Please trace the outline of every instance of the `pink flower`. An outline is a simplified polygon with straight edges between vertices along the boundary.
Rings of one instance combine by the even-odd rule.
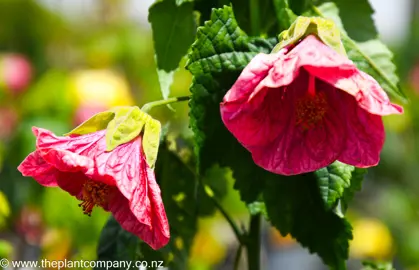
[[[28,60],[24,56],[17,54],[7,54],[2,61],[2,68],[1,66],[2,73],[0,76],[4,82],[7,88],[11,90],[15,93],[19,93],[26,89],[30,82],[32,75],[32,67]]]
[[[159,187],[156,182],[154,172],[147,164],[142,147],[142,137],[140,136],[125,144],[120,145],[110,152],[106,152],[105,130],[83,135],[74,135],[62,137],[55,136],[51,131],[34,127],[33,132],[37,138],[36,150],[27,157],[20,165],[18,169],[23,175],[32,177],[43,186],[52,187],[59,187],[83,202],[79,204],[82,208],[84,213],[90,216],[94,206],[102,207],[105,211],[110,211],[124,229],[136,235],[154,249],[159,249],[168,243],[170,236],[169,227]]]
[[[381,116],[403,113],[403,108],[390,102],[388,96],[371,76],[357,69],[353,62],[322,43],[314,36],[308,36],[288,52],[286,48],[274,54],[259,54],[251,61],[225,96],[221,106],[221,116],[226,127],[251,154],[256,164],[267,170],[277,174],[292,175],[314,171],[330,164],[336,160],[359,167],[370,167],[378,164],[380,152],[384,144],[385,134]]]

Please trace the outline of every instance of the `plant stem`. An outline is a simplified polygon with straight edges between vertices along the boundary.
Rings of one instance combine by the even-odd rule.
[[[250,224],[249,228],[248,241],[246,242],[247,252],[248,270],[259,270],[260,268],[261,238],[261,214],[256,214],[258,215],[251,216]]]
[[[252,35],[257,36],[261,35],[260,34],[260,27],[259,4],[259,0],[250,0],[249,6],[250,10],[250,17],[251,29]]]
[[[240,231],[237,225],[230,216],[225,210],[219,202],[212,196],[206,192],[207,195],[212,201],[216,207],[227,221],[232,229],[240,245],[244,244],[243,243],[243,235]],[[205,186],[201,185],[202,188],[205,188],[203,187]]]
[[[147,112],[151,110],[154,107],[163,105],[167,105],[173,103],[184,101],[188,101],[190,98],[190,96],[179,96],[181,97],[177,97],[169,98],[164,100],[160,100],[151,102],[145,104],[141,109],[143,112]]]
[[[233,269],[235,270],[239,270],[241,256],[242,254],[243,245],[241,244],[239,244],[237,251],[235,256],[234,267]]]

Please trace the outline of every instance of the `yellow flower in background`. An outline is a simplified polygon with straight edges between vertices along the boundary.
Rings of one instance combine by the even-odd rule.
[[[389,230],[385,224],[375,219],[363,218],[353,223],[353,240],[351,241],[350,248],[351,256],[355,258],[371,258],[375,259],[380,260],[391,258],[393,249],[393,242],[390,230]]]
[[[0,191],[0,229],[2,229],[6,224],[6,219],[9,217],[10,213],[10,209],[8,201],[5,195]]]
[[[207,228],[201,228],[196,235],[192,246],[191,251],[190,261],[192,265],[198,264],[203,264],[211,266],[221,262],[221,260],[225,257],[226,253],[226,247],[221,243],[209,232]]]
[[[72,243],[70,233],[64,229],[50,229],[43,235],[42,242],[42,251],[43,255],[42,258],[51,261],[58,261],[68,259],[71,253]],[[51,269],[53,268],[48,268]]]
[[[126,81],[121,75],[109,70],[80,70],[71,75],[69,85],[70,89],[70,93],[75,100],[76,106],[86,105],[95,106],[108,107],[133,105],[134,101],[130,92],[128,83]]]

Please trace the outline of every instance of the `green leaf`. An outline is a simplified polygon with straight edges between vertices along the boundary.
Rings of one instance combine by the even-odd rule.
[[[274,4],[276,13],[277,19],[280,25],[283,30],[288,29],[295,20],[297,17],[291,9],[290,9],[288,0],[273,0]]]
[[[122,229],[118,222],[111,216],[101,232],[97,249],[97,260],[100,261],[110,262],[115,261],[136,261],[138,258],[138,250],[140,239],[134,235]],[[99,267],[94,268],[98,270],[105,269],[109,269],[102,265]],[[115,269],[121,269],[121,270],[126,268],[121,267]]]
[[[71,131],[63,135],[65,135],[65,136],[73,134],[81,135],[91,133],[98,131],[103,130],[107,128],[109,122],[115,117],[115,113],[112,111],[105,111],[96,114],[81,124]]]
[[[248,204],[247,207],[251,215],[263,214],[262,215],[266,218],[264,219],[269,219],[267,212],[265,203],[261,201],[255,201],[255,202]]]
[[[173,77],[174,71],[178,68],[180,60],[186,54],[189,47],[194,40],[196,27],[193,12],[193,2],[182,0],[164,0],[157,2],[150,7],[148,20],[151,24],[153,36],[159,80],[162,93],[164,99],[168,99],[170,92],[170,86],[173,81]]]
[[[285,47],[291,44],[295,44],[296,43],[303,38],[311,34],[314,34],[321,39],[323,43],[334,49],[336,51],[341,54],[346,55],[346,53],[340,38],[340,32],[336,24],[331,20],[318,17],[309,17],[299,16],[291,26],[288,30],[283,31],[279,36],[280,43],[276,46],[273,51],[276,52]]]
[[[342,163],[338,161],[336,161],[328,166],[318,170],[314,173],[316,177],[322,199],[327,210],[331,210],[337,204],[338,200],[343,196],[345,189],[349,187],[351,183],[352,172],[355,168],[353,166]]]
[[[256,200],[263,186],[263,180],[258,174],[264,171],[254,164],[249,152],[242,147],[223,125],[220,115],[219,104],[225,94],[234,82],[242,70],[255,55],[260,52],[269,53],[277,41],[275,38],[266,40],[247,36],[238,26],[231,7],[226,6],[221,9],[214,9],[211,15],[211,20],[206,22],[204,26],[199,28],[197,34],[197,39],[192,46],[188,58],[187,69],[193,74],[193,82],[190,90],[192,94],[190,104],[190,125],[194,132],[195,146],[195,152],[197,156],[198,170],[200,174],[204,174],[207,169],[217,163],[221,166],[229,166],[233,171],[233,176],[236,180],[235,187],[240,190],[242,200],[250,203]]]
[[[107,151],[111,151],[120,145],[129,142],[140,134],[143,128],[147,118],[151,117],[144,113],[137,107],[119,107],[114,110],[115,115],[114,119],[110,121],[107,127],[106,136]]]
[[[341,21],[345,30],[349,37],[358,42],[360,42],[378,38],[378,32],[375,25],[374,21],[372,17],[374,11],[371,5],[368,0],[354,0],[350,1],[342,0],[334,0],[332,1],[326,0],[321,3],[329,2],[333,2],[337,7],[339,11],[339,21]],[[354,20],[354,14],[356,14],[356,20]]]
[[[290,177],[273,176],[266,180],[266,185],[263,193],[268,214],[272,223],[280,232],[284,236],[290,233],[295,239],[312,252],[317,253],[323,260],[328,265],[333,269],[341,270],[346,269],[345,261],[348,257],[349,246],[349,242],[352,238],[351,226],[345,219],[338,216],[333,211],[329,211],[324,208],[322,199],[319,192],[314,174],[307,174]]]
[[[355,192],[360,191],[362,187],[362,183],[366,174],[367,174],[367,169],[354,167],[354,169],[352,172],[350,183],[350,186],[346,188],[343,194],[342,203],[343,210],[344,212],[347,210],[349,202],[353,199]]]
[[[342,41],[348,56],[357,66],[361,70],[367,73],[376,79],[387,93],[398,98],[402,101],[406,101],[406,97],[399,85],[399,79],[396,73],[396,67],[392,61],[393,55],[389,49],[378,39],[372,39],[362,42],[356,42],[348,37],[339,16],[339,10],[335,4],[328,2],[318,7],[314,7],[312,12],[310,14],[332,19],[341,29]],[[371,34],[366,33],[365,36],[370,36]]]
[[[147,162],[150,167],[153,168],[155,163],[157,159],[158,151],[159,147],[161,130],[161,126],[160,122],[150,117],[146,119],[144,131],[142,144],[144,153],[146,157]]]

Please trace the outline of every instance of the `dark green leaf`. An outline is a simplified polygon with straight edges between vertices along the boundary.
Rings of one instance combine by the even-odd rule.
[[[291,177],[272,177],[265,181],[266,185],[263,193],[268,214],[273,225],[279,230],[282,235],[291,234],[299,242],[313,252],[317,253],[323,260],[328,265],[333,269],[346,269],[345,261],[348,257],[349,242],[352,238],[351,226],[345,219],[340,217],[333,212],[325,210],[316,182],[314,174],[307,174]]]
[[[295,20],[297,17],[290,8],[289,5],[289,1],[287,0],[273,0],[275,8],[277,19],[282,29],[280,30],[284,30],[288,29]]]
[[[350,187],[346,188],[343,194],[342,203],[343,210],[344,212],[347,210],[349,202],[351,201],[354,196],[355,192],[360,191],[362,187],[362,183],[366,174],[367,174],[367,169],[363,168],[358,168],[354,167],[354,169],[352,172],[352,174],[350,182]]]
[[[223,125],[220,115],[219,105],[224,95],[234,82],[242,70],[253,57],[259,52],[270,53],[277,39],[270,39],[252,38],[248,36],[239,28],[230,6],[214,10],[211,16],[211,21],[206,22],[205,26],[198,28],[197,39],[192,46],[187,67],[193,75],[193,83],[191,87],[192,97],[190,103],[191,111],[190,124],[195,134],[196,145],[195,149],[198,159],[199,172],[203,173],[214,164],[218,163],[222,166],[227,166],[233,169],[234,177],[236,179],[235,188],[239,189],[243,200],[250,203],[256,200],[263,184],[263,180],[258,176],[258,172],[264,171],[256,166],[252,160],[250,153],[241,146]]]
[[[102,261],[133,261],[137,260],[138,256],[138,251],[139,243],[141,242],[139,238],[122,229],[118,222],[111,216],[102,231],[100,237],[97,249],[97,260]],[[101,267],[97,267],[94,269],[107,269],[105,266],[101,265]],[[118,269],[126,269],[122,267]]]
[[[193,11],[193,3],[187,1],[175,0],[164,0],[155,3],[150,7],[148,20],[151,24],[152,28],[155,51],[160,84],[164,99],[169,96],[169,89],[173,79],[173,72],[178,68],[180,60],[186,54],[189,47],[192,43],[194,39],[196,26]]]
[[[373,77],[378,81],[385,91],[405,102],[406,98],[399,85],[399,79],[396,73],[396,67],[392,61],[393,55],[389,49],[380,41],[377,39],[369,39],[368,41],[356,42],[348,37],[339,16],[339,10],[334,3],[329,2],[317,7],[313,7],[314,13],[310,14],[332,19],[341,29],[342,41],[348,56],[357,66],[361,70],[367,73]],[[367,32],[363,36],[371,36],[371,33]]]
[[[322,199],[327,210],[331,209],[336,205],[338,200],[343,196],[345,189],[349,187],[351,183],[352,172],[354,169],[354,167],[337,161],[330,165],[314,172],[316,177]]]

